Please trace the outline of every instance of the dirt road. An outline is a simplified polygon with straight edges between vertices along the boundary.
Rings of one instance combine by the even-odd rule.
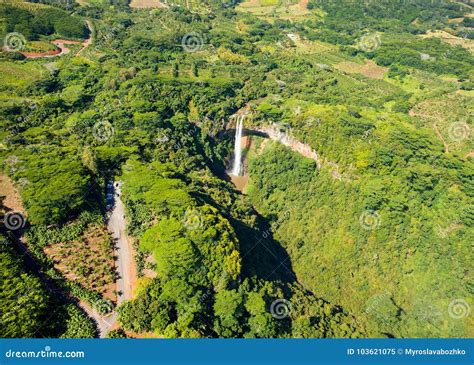
[[[65,45],[78,44],[82,45],[81,49],[76,53],[76,56],[82,53],[88,46],[92,44],[92,40],[93,28],[92,22],[86,19],[86,23],[89,29],[90,36],[82,42],[78,41],[71,41],[69,40],[57,39],[50,42],[58,48],[54,50],[42,53],[32,52],[21,52],[25,57],[30,59],[41,58],[50,58],[64,55],[70,53],[70,49]]]
[[[136,270],[133,255],[133,249],[129,238],[126,233],[125,207],[121,199],[121,194],[120,183],[115,183],[113,188],[114,204],[110,215],[108,219],[107,226],[115,243],[115,250],[116,260],[115,264],[118,276],[117,283],[117,307],[126,300],[132,299],[133,295],[133,290],[136,280]],[[106,316],[99,315],[88,303],[81,301],[79,304],[87,313],[96,322],[100,337],[104,339],[110,330],[117,326],[117,314],[116,310]]]

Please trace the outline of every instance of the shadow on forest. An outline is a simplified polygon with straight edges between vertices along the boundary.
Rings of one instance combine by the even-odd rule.
[[[242,273],[243,277],[250,277],[255,276],[260,279],[271,280],[277,280],[290,283],[296,282],[296,276],[293,271],[291,260],[288,254],[281,244],[273,238],[269,221],[254,210],[252,212],[257,218],[256,228],[252,227],[245,223],[230,216],[220,205],[207,195],[198,193],[197,195],[204,201],[216,208],[223,216],[227,218],[235,230],[240,246],[240,253],[242,260]],[[214,175],[218,177],[222,180],[233,184],[231,179],[228,174],[227,176],[225,162],[218,159],[211,161],[206,158],[206,164],[210,169]],[[221,133],[219,136],[222,144],[223,140],[227,139],[227,143],[232,143],[232,136],[228,133]],[[212,149],[216,147],[218,143],[215,138],[207,138]],[[201,150],[202,155],[206,156],[205,151]],[[236,191],[237,195],[241,193]]]
[[[254,210],[252,212],[257,218],[256,228],[252,227],[245,223],[231,216],[216,202],[208,196],[204,194],[196,194],[202,200],[219,210],[220,214],[227,218],[234,229],[240,244],[240,254],[242,261],[242,277],[249,277],[255,276],[260,279],[271,280],[278,280],[284,282],[291,283],[296,282],[296,276],[293,271],[290,257],[286,251],[278,241],[273,238],[270,225],[268,221]]]

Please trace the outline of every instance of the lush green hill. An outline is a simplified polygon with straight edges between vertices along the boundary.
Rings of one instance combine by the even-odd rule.
[[[4,39],[8,34],[13,32],[21,34],[27,41],[32,41],[40,39],[40,37],[54,34],[59,37],[73,38],[86,38],[88,34],[88,30],[84,22],[80,19],[76,17],[72,17],[65,11],[44,5],[38,5],[21,2],[1,3],[0,10],[0,16],[1,32],[0,36]]]

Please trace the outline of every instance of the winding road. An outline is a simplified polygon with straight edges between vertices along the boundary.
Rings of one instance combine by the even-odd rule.
[[[70,49],[65,46],[68,44],[81,44],[82,46],[80,50],[76,54],[76,56],[80,55],[88,46],[92,44],[92,40],[93,28],[92,22],[89,20],[85,20],[86,23],[89,30],[89,38],[88,38],[81,42],[77,41],[73,41],[61,39],[57,39],[50,42],[59,49],[42,53],[30,52],[21,52],[25,57],[29,59],[44,58],[50,58],[64,55],[69,53]]]

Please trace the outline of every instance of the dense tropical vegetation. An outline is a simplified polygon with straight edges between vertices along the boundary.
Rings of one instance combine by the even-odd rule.
[[[24,47],[7,46],[0,55],[0,150],[2,175],[9,176],[20,196],[28,224],[14,232],[3,224],[1,253],[1,337],[93,337],[98,332],[76,301],[84,301],[104,315],[111,311],[113,300],[104,288],[115,276],[109,264],[113,245],[105,232],[106,186],[110,180],[121,180],[129,235],[133,241],[138,279],[133,298],[117,308],[120,328],[108,333],[111,338],[141,335],[180,337],[472,337],[474,280],[472,266],[474,176],[472,132],[473,102],[472,7],[468,2],[442,0],[376,1],[309,0],[307,7],[296,1],[189,1],[188,5],[149,9],[132,8],[126,1],[85,1],[78,5],[52,1],[24,2],[12,1],[0,4],[0,29],[5,40],[12,32],[24,36]],[[226,174],[232,160],[233,138],[231,116],[246,109],[246,128],[276,127],[282,135],[291,136],[317,152],[317,160],[255,135],[247,145],[245,167],[250,180],[243,193],[236,190]],[[76,41],[89,37],[85,19],[92,23],[92,45],[71,44],[71,52],[55,58],[25,58],[24,51],[49,47],[51,39],[64,38]],[[469,314],[461,317],[451,314],[453,301]],[[2,214],[15,208],[2,201]],[[58,313],[51,322],[47,315]]]

